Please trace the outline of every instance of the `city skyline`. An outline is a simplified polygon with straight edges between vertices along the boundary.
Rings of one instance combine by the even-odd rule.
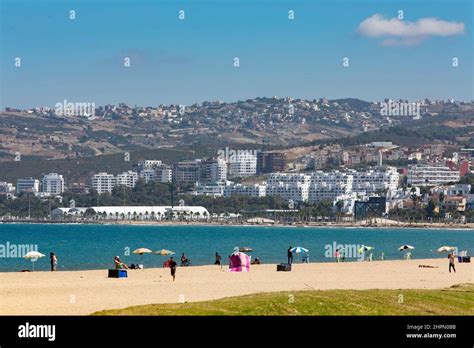
[[[127,1],[114,1],[114,7],[105,12],[97,4],[75,1],[59,5],[53,1],[42,2],[41,6],[32,1],[2,2],[2,67],[1,108],[10,107],[26,108],[38,106],[52,106],[66,99],[75,102],[93,102],[100,105],[124,102],[130,105],[190,104],[213,100],[229,102],[259,97],[288,96],[305,99],[312,99],[325,96],[331,99],[350,97],[371,101],[385,99],[442,99],[473,100],[472,61],[472,3],[462,0],[453,2],[431,2],[428,8],[424,2],[400,1],[361,1],[355,5],[341,1],[299,2],[278,1],[269,8],[265,3],[207,1],[196,3],[185,1],[179,3],[138,1],[131,6]],[[122,60],[130,57],[130,67],[125,67]],[[21,58],[21,67],[14,66],[17,57]],[[179,10],[184,10],[184,20],[179,19]],[[348,58],[349,66],[343,67],[343,58]],[[239,67],[234,66],[234,58],[239,58]],[[458,66],[453,68],[453,58],[457,58]],[[70,10],[74,11],[75,19],[70,19]],[[396,19],[402,10],[403,20]],[[292,10],[295,19],[289,19]]]

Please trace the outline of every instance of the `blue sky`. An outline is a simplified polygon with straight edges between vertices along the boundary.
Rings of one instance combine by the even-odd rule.
[[[469,100],[473,98],[473,33],[472,29],[473,7],[470,0],[411,0],[405,1],[385,0],[331,1],[303,0],[191,0],[80,0],[1,0],[1,107],[53,106],[60,101],[94,102],[98,105],[123,101],[133,105],[186,104],[208,100],[232,101],[260,96],[287,96],[306,98],[327,97],[331,98],[354,97],[369,100],[388,98],[416,99],[421,98]],[[422,18],[432,18],[464,25],[464,32],[447,35],[425,35],[414,45],[383,45],[383,37],[362,35],[358,30],[360,23],[377,14],[388,20],[397,16],[399,10],[404,10],[404,22],[415,22]],[[123,67],[123,57],[131,57],[131,68]],[[233,57],[240,57],[240,68],[233,67]],[[459,67],[452,68],[452,57],[459,57]],[[69,20],[69,10],[76,10],[76,20]],[[288,10],[295,10],[295,20],[288,20]],[[22,67],[14,67],[15,57],[21,57]],[[349,57],[349,68],[342,67],[343,57]],[[178,12],[185,10],[186,20],[178,20]]]

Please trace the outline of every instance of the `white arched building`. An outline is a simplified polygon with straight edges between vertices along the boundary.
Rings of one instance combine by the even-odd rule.
[[[52,211],[52,218],[71,217],[76,217],[95,216],[100,219],[111,220],[162,220],[166,219],[179,220],[206,220],[211,216],[206,208],[201,206],[138,206],[95,206],[87,208],[58,208]]]

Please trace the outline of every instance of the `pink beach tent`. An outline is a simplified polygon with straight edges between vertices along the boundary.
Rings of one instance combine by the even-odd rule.
[[[229,258],[229,271],[232,272],[249,272],[250,268],[250,261],[251,257],[243,252],[238,252],[238,248],[234,248],[234,252]]]

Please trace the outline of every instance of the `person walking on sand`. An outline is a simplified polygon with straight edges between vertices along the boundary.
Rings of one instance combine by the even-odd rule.
[[[171,275],[173,278],[173,282],[175,281],[175,277],[177,264],[173,259],[173,257],[171,257],[169,261],[169,266],[171,270]]]
[[[57,271],[58,258],[57,257],[54,252],[50,252],[50,257],[51,271]]]
[[[292,246],[290,246],[287,251],[288,260],[288,264],[290,264],[291,265],[293,261],[293,254],[291,250],[292,248]]]
[[[336,262],[340,262],[340,254],[339,249],[336,249],[335,254]]]
[[[453,253],[452,253],[448,255],[449,261],[449,273],[451,273],[451,269],[453,269],[454,273],[456,273],[455,266],[455,258]]]

